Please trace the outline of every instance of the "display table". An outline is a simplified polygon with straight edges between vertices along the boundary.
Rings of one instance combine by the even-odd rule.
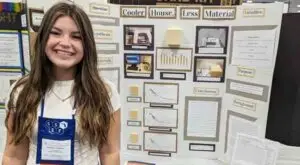
[[[228,165],[218,160],[199,159],[191,158],[176,158],[162,157],[159,158],[155,157],[147,157],[140,155],[122,154],[123,160],[140,161],[142,162],[155,163],[155,165]],[[129,158],[131,159],[128,159]]]

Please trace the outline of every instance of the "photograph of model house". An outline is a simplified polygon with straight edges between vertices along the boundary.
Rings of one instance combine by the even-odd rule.
[[[225,61],[225,57],[195,57],[194,64],[195,64],[194,69],[194,82],[224,82],[225,72],[225,66],[226,62]]]
[[[129,53],[125,53],[124,60],[124,70],[125,78],[136,78],[149,79],[153,79],[153,54],[147,54]]]
[[[154,50],[154,26],[152,25],[124,25],[124,50]]]
[[[216,54],[226,54],[227,48],[228,28],[229,27],[215,27],[201,26],[197,26],[196,29],[196,46],[195,50],[197,54],[211,54],[209,53]]]

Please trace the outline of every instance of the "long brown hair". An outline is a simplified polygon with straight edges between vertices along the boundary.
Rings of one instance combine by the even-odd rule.
[[[86,13],[75,5],[66,3],[58,3],[51,7],[45,14],[37,35],[33,53],[34,57],[31,72],[17,82],[10,95],[8,106],[9,112],[6,118],[6,128],[8,121],[8,117],[10,113],[14,113],[14,117],[12,129],[10,130],[14,136],[12,141],[16,144],[20,143],[27,135],[31,135],[33,127],[37,118],[37,108],[42,98],[51,88],[55,80],[51,70],[52,64],[47,57],[45,53],[45,47],[51,30],[57,19],[63,16],[68,16],[72,18],[76,24],[80,32],[84,51],[84,56],[82,60],[77,66],[75,77],[75,81],[72,92],[76,105],[79,117],[80,139],[83,141],[88,142],[90,146],[95,145],[100,147],[107,142],[107,138],[110,124],[112,107],[110,101],[109,90],[98,74],[97,65],[97,53],[91,23]]]

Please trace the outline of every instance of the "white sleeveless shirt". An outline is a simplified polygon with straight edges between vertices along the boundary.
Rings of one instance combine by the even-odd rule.
[[[44,113],[43,117],[51,118],[66,119],[72,119],[72,114],[74,114],[73,107],[73,99],[72,97],[68,99],[63,102],[62,99],[69,97],[71,94],[73,82],[75,81],[71,80],[69,81],[58,81],[54,83],[52,90],[47,93],[45,97]],[[75,140],[74,149],[74,165],[99,165],[99,154],[97,145],[91,148],[87,142],[83,144],[79,142],[79,130],[76,124]],[[36,165],[37,143],[37,138],[38,126],[36,122],[33,132],[32,137],[29,137],[30,141],[29,150],[29,156],[27,161],[27,165]],[[104,79],[104,81],[110,88],[110,98],[112,106],[114,111],[118,110],[121,106],[120,97],[116,87],[113,83],[108,80]],[[39,117],[41,113],[41,108],[39,104],[37,116]],[[75,118],[78,124],[79,117],[76,114]]]

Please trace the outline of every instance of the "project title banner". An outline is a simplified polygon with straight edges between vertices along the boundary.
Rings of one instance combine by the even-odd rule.
[[[201,12],[201,7],[180,7],[178,12],[176,7],[145,7],[125,6],[121,6],[120,11],[120,16],[123,17],[142,18],[163,19],[177,19],[177,16],[179,13],[180,19],[194,19],[213,20],[234,20],[236,17],[236,8],[234,7],[203,7]]]

